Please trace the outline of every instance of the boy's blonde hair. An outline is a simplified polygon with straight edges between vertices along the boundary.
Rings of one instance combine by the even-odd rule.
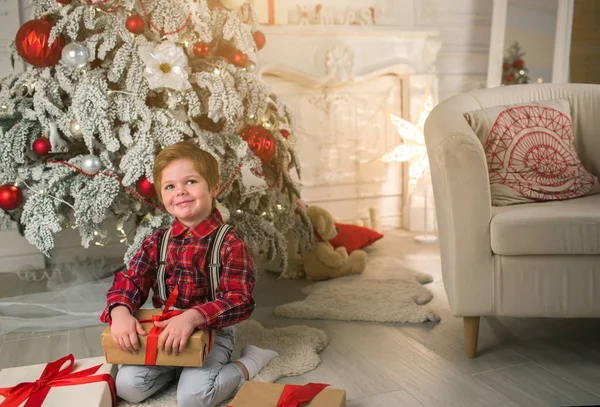
[[[209,190],[212,191],[215,187],[219,185],[219,165],[216,159],[208,152],[199,148],[195,143],[188,141],[183,141],[169,146],[163,149],[155,158],[153,172],[154,184],[159,198],[162,202],[161,187],[162,173],[165,168],[174,161],[181,159],[187,159],[191,161],[195,170],[204,178],[208,185]],[[213,208],[216,202],[213,198]]]

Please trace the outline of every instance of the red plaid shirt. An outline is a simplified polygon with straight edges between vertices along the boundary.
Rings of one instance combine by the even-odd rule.
[[[182,309],[194,309],[202,315],[204,322],[198,329],[219,329],[248,319],[255,307],[253,296],[255,281],[254,263],[246,245],[236,232],[231,229],[226,235],[220,252],[221,260],[220,277],[215,300],[210,302],[208,264],[210,255],[208,251],[209,245],[214,237],[213,233],[223,222],[220,214],[216,209],[211,215],[194,227],[189,229],[178,220],[173,222],[168,248],[165,275],[167,293],[171,293],[177,283],[180,292],[174,307]],[[158,246],[160,238],[165,233],[166,229],[159,229],[145,240],[130,262],[128,272],[119,272],[115,275],[113,284],[107,293],[107,306],[100,317],[101,321],[111,323],[110,310],[117,305],[125,305],[132,314],[146,302],[151,287],[154,294],[152,298],[154,308],[164,308],[164,302],[160,299],[156,277],[158,265]]]

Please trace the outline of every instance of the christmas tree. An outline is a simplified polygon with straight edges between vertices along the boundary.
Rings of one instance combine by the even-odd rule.
[[[529,83],[528,69],[525,67],[525,63],[523,59],[525,53],[521,51],[521,46],[516,42],[510,46],[503,61],[503,70],[502,85],[525,84]]]
[[[265,45],[265,37],[257,28],[256,18],[250,3],[239,0],[34,0],[33,18],[20,27],[11,46],[13,62],[23,60],[27,68],[0,81],[0,209],[0,226],[7,228],[15,221],[27,240],[47,256],[54,246],[54,236],[65,227],[78,228],[83,248],[117,238],[127,244],[126,263],[147,236],[159,227],[169,227],[172,219],[156,197],[152,177],[153,159],[160,149],[177,142],[190,139],[219,159],[221,175],[220,210],[230,216],[229,222],[241,233],[253,252],[272,259],[279,255],[285,269],[287,234],[292,231],[300,241],[311,241],[311,224],[299,202],[300,191],[292,173],[300,174],[290,114],[255,73],[257,52]],[[108,216],[116,218],[117,230],[108,229]]]

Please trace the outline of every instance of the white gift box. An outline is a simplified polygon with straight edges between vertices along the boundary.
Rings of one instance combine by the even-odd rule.
[[[106,381],[95,382],[56,387],[51,387],[42,404],[43,407],[62,407],[75,406],[98,407],[112,407],[112,397],[109,385]],[[0,374],[0,388],[13,387],[21,383],[28,382],[34,382],[39,379],[47,364],[40,364],[1,369]],[[75,359],[71,372],[72,373],[103,364],[95,373],[89,376],[95,376],[103,374],[109,374],[114,378],[116,375],[118,366],[105,363],[104,357],[94,357],[96,358]],[[4,401],[4,397],[0,395],[0,403]],[[24,406],[25,400],[18,407]],[[64,363],[63,368],[69,365]]]

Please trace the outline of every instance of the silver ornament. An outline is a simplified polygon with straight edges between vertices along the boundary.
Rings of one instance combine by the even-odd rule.
[[[80,138],[83,136],[83,132],[81,131],[81,127],[78,121],[74,120],[72,121],[71,122],[69,128],[71,135],[75,138]]]
[[[255,62],[251,61],[248,61],[246,66],[245,69],[249,72],[255,72],[256,68],[256,66]]]
[[[95,175],[100,171],[101,167],[101,162],[98,156],[92,155],[87,155],[82,158],[81,165],[81,169],[86,173],[91,175]]]
[[[230,11],[237,9],[243,5],[245,1],[246,0],[219,0],[219,1],[223,8],[224,8]]]
[[[73,42],[66,45],[63,49],[61,55],[61,60],[65,65],[76,68],[82,68],[87,64],[88,60],[88,55],[87,48],[83,45],[77,42]]]

